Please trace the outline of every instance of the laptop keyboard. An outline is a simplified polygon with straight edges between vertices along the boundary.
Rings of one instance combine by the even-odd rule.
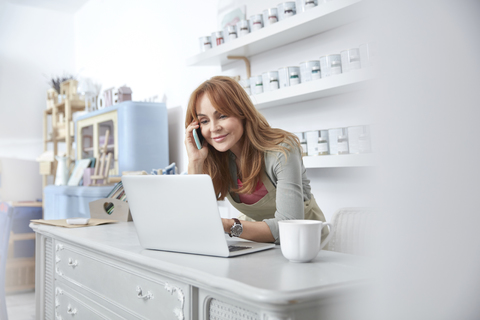
[[[252,248],[253,247],[244,246],[240,246],[230,245],[228,246],[229,252],[231,252],[238,251]]]

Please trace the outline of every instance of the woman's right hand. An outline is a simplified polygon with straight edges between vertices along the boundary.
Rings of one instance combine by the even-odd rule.
[[[196,145],[193,135],[193,129],[200,130],[200,127],[198,122],[194,120],[186,129],[185,134],[185,144],[187,152],[189,164],[188,162],[188,174],[199,174],[203,173],[203,164],[208,154],[208,150],[207,143],[204,138],[202,149],[199,150]]]

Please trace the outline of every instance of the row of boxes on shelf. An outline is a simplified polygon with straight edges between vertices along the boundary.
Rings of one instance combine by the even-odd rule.
[[[341,51],[341,54],[332,54],[321,56],[319,60],[313,60],[301,62],[299,66],[282,67],[276,71],[265,72],[261,75],[253,76],[246,80],[241,80],[240,83],[245,90],[250,95],[255,95],[299,84],[324,78],[358,69],[365,68],[372,64],[372,59],[375,55],[374,43],[367,43],[359,46],[359,47]]]
[[[295,133],[300,140],[302,148],[302,156],[337,155],[371,153],[372,151],[370,126],[365,125],[342,128],[336,128]]]
[[[285,2],[277,5],[276,7],[263,10],[262,14],[256,14],[251,16],[250,19],[243,19],[231,25],[227,25],[223,30],[214,32],[209,36],[200,37],[199,39],[200,49],[202,53],[212,48],[234,40],[238,38],[278,22],[284,20],[297,14],[297,7],[296,2]],[[304,12],[319,5],[319,4],[332,1],[334,0],[300,0],[300,12]]]

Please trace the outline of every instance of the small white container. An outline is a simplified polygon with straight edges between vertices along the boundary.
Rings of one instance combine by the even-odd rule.
[[[290,86],[296,85],[300,84],[300,80],[299,73],[296,71],[292,71],[290,74]]]
[[[301,147],[302,147],[302,157],[308,155],[308,151],[306,139],[305,140],[304,133],[302,132],[295,132],[294,134],[299,138]]]
[[[321,79],[321,71],[320,66],[316,67],[318,66],[314,66],[312,67],[311,76],[312,80],[316,80]]]
[[[242,20],[238,22],[236,26],[237,28],[237,35],[238,37],[242,37],[250,33],[250,29],[249,22],[248,20]]]
[[[263,93],[263,85],[262,76],[260,75],[258,76],[254,76],[250,77],[250,86],[252,93],[252,95],[257,95]]]
[[[308,61],[302,62],[300,64],[300,69],[302,82],[306,82],[318,79],[320,79],[320,61],[318,60],[310,60],[312,61]],[[316,67],[315,70],[315,78],[313,78],[313,68]]]
[[[249,95],[251,95],[250,80],[248,79],[243,79],[239,81],[239,83],[242,87],[247,93]]]
[[[264,92],[272,91],[275,90],[279,89],[279,78],[278,71],[273,71],[269,72],[266,72],[262,74],[263,88]]]
[[[253,32],[259,30],[264,26],[263,20],[263,16],[262,14],[258,14],[250,17],[250,28],[251,32]]]
[[[367,153],[371,153],[371,141],[370,128],[366,124],[361,126],[356,126],[348,127],[348,132],[349,152],[354,154]]]
[[[359,69],[361,68],[360,59],[360,50],[357,48],[353,48],[351,49],[342,51],[340,54],[341,54],[342,71],[344,73],[348,72],[352,70]]]
[[[350,153],[349,152],[348,137],[348,132],[347,128],[341,128],[340,134],[337,139],[337,150],[339,155],[346,154]]]
[[[223,44],[225,42],[224,40],[223,31],[215,31],[217,32],[213,32],[211,36],[212,43],[212,47],[216,47]]]
[[[277,5],[279,21],[281,21],[296,14],[296,6],[295,2],[285,2]]]
[[[263,11],[263,18],[264,26],[267,26],[275,23],[279,21],[278,14],[278,9],[276,8],[271,8]]]
[[[328,130],[319,130],[318,133],[318,144],[317,142],[318,155],[329,155],[329,145],[328,140],[329,142],[328,134]]]
[[[329,55],[320,57],[320,66],[322,74],[322,78],[325,78],[334,75],[343,73],[342,72],[341,55],[339,54],[331,54]]]
[[[224,30],[224,34],[225,42],[229,42],[236,39],[237,37],[237,29],[235,25],[229,25],[231,26],[227,26]]]
[[[302,12],[304,12],[317,6],[318,6],[318,0],[301,0],[301,8]],[[324,0],[320,0],[322,1]]]
[[[318,155],[318,144],[319,132],[317,131],[307,131],[309,132],[305,132],[305,136],[307,144],[307,155],[310,156],[314,156]]]
[[[361,68],[365,68],[375,64],[376,56],[376,44],[375,42],[371,42],[369,43],[360,45],[359,48],[360,56]]]
[[[199,39],[199,43],[201,52],[204,52],[212,48],[211,37],[209,36],[205,36],[207,37],[200,37]]]
[[[342,129],[340,128],[331,128],[333,129],[328,129],[328,135],[329,153],[332,155],[338,155],[338,139],[342,134]]]
[[[297,66],[293,66],[289,67],[284,67],[279,69],[278,72],[279,82],[280,88],[282,88],[287,87],[291,85],[290,81],[290,77],[292,72],[296,72],[298,76],[299,74],[300,76],[300,68]],[[301,83],[301,78],[299,78],[299,82]]]

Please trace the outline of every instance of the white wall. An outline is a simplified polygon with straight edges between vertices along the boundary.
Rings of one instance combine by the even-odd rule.
[[[42,9],[16,5],[6,2],[0,5],[0,86],[0,157],[20,158],[33,160],[43,152],[42,134],[43,130],[43,111],[46,107],[46,92],[49,87],[48,83],[51,76],[60,76],[66,73],[74,73],[74,50],[73,15]]]

